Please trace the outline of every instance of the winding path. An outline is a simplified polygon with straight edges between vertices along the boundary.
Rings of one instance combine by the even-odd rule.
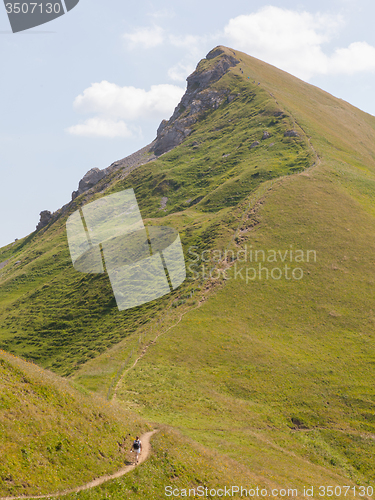
[[[144,347],[140,355],[135,360],[131,366],[124,370],[114,387],[113,391],[112,400],[115,401],[117,397],[118,388],[129,371],[133,369],[144,356],[152,345],[154,345],[160,336],[165,334],[169,331],[177,326],[185,315],[195,309],[201,306],[205,299],[204,295],[196,306],[191,309],[188,309],[181,314],[177,322],[155,336],[154,340],[149,341]],[[271,180],[270,185],[265,186],[263,191],[255,200],[251,197],[249,204],[245,209],[240,220],[240,222],[233,235],[226,249],[228,249],[238,234],[243,223],[245,215],[249,212],[250,209],[255,209],[264,197],[267,191],[271,189],[274,184],[285,178],[293,177],[286,175]],[[289,111],[285,111],[293,118],[294,124],[300,128],[307,139],[309,146],[313,153],[315,160],[313,164],[305,169],[301,172],[291,175],[296,175],[309,176],[309,171],[316,167],[321,163],[321,159],[319,155],[311,142],[311,137],[307,134],[303,128]],[[276,103],[280,108],[279,104],[274,96],[270,94]],[[218,262],[211,270],[215,269],[219,264]]]
[[[152,340],[145,345],[140,355],[136,359],[133,364],[122,373],[114,388],[112,399],[114,402],[117,398],[117,394],[119,386],[127,373],[135,367],[139,361],[143,358],[150,346],[154,345],[159,337],[165,334],[170,330],[175,327],[181,322],[183,317],[188,313],[200,307],[202,303],[206,299],[201,299],[198,303],[198,305],[190,309],[188,309],[181,314],[177,322],[170,326],[164,331],[162,331],[155,336],[154,340]],[[0,500],[4,500],[1,497]]]
[[[125,467],[110,475],[107,475],[97,478],[90,482],[78,487],[64,490],[56,493],[43,495],[27,496],[23,496],[1,497],[0,500],[16,500],[37,499],[56,498],[65,495],[90,489],[100,485],[106,482],[120,477],[133,470],[137,466],[133,464]],[[150,439],[153,434],[157,432],[156,430],[145,433],[145,434],[141,436],[142,446],[142,452],[139,458],[138,466],[149,457],[151,449]]]

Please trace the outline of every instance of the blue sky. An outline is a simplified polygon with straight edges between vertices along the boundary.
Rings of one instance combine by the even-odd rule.
[[[375,115],[374,79],[375,73],[375,31],[373,27],[375,4],[372,0],[295,1],[279,0],[268,2],[231,0],[224,9],[218,2],[192,0],[183,3],[166,0],[129,2],[119,1],[80,0],[79,4],[69,13],[47,24],[25,32],[13,34],[4,8],[0,7],[0,53],[1,59],[0,98],[0,126],[1,218],[0,247],[35,230],[41,210],[53,211],[69,201],[81,178],[92,167],[104,168],[113,162],[128,155],[152,141],[161,120],[170,116],[184,91],[186,77],[209,50],[220,44],[241,50],[283,69]]]

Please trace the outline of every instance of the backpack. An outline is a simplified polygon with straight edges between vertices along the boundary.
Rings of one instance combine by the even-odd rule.
[[[135,440],[133,444],[133,448],[136,450],[138,450],[140,448],[140,444],[139,440]]]

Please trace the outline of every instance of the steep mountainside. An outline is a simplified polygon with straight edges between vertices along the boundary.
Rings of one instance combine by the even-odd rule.
[[[0,314],[2,321],[0,345],[5,349],[33,360],[62,374],[69,374],[81,364],[118,342],[164,308],[172,297],[166,297],[159,302],[145,305],[135,311],[120,313],[116,310],[114,299],[107,276],[81,275],[72,268],[66,240],[65,223],[67,216],[83,204],[105,194],[133,187],[143,216],[152,224],[155,218],[163,224],[171,224],[180,230],[185,249],[194,244],[203,249],[217,239],[225,243],[228,234],[232,234],[237,222],[230,209],[245,199],[267,180],[302,170],[312,165],[315,161],[306,136],[300,128],[294,137],[285,136],[294,126],[293,118],[282,110],[270,95],[251,81],[243,78],[233,56],[226,56],[227,49],[215,57],[201,62],[197,70],[189,79],[189,87],[182,101],[190,105],[182,113],[176,110],[164,132],[189,120],[191,130],[189,140],[160,157],[130,172],[125,159],[96,184],[78,196],[73,195],[73,201],[54,214],[46,227],[2,250],[0,261],[9,261],[1,271]],[[190,296],[197,287],[188,281],[173,297]],[[165,137],[161,133],[152,147],[160,149]],[[202,94],[207,96],[208,104],[203,104]],[[174,213],[173,222],[164,218]],[[227,96],[218,101],[216,95]]]
[[[301,488],[305,485],[367,485],[374,482],[374,374],[375,360],[374,330],[375,174],[375,118],[334,97],[275,68],[238,51],[218,46],[203,59],[189,78],[187,91],[169,121],[161,123],[155,140],[143,154],[143,164],[134,169],[116,168],[78,195],[51,219],[46,227],[0,250],[0,262],[7,262],[0,270],[0,344],[3,349],[30,359],[61,374],[72,377],[80,385],[117,400],[149,420],[175,426],[186,435],[219,452],[228,454],[265,484]],[[183,285],[172,294],[129,311],[118,312],[107,275],[82,275],[72,269],[64,227],[67,216],[86,202],[133,187],[144,219],[148,225],[171,225],[180,232],[189,276]],[[355,497],[354,489],[346,496]]]

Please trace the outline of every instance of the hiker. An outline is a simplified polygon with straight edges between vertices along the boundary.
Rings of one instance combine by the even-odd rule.
[[[132,452],[134,451],[136,454],[135,464],[138,464],[139,457],[142,450],[142,445],[138,435],[134,441],[130,450]]]

